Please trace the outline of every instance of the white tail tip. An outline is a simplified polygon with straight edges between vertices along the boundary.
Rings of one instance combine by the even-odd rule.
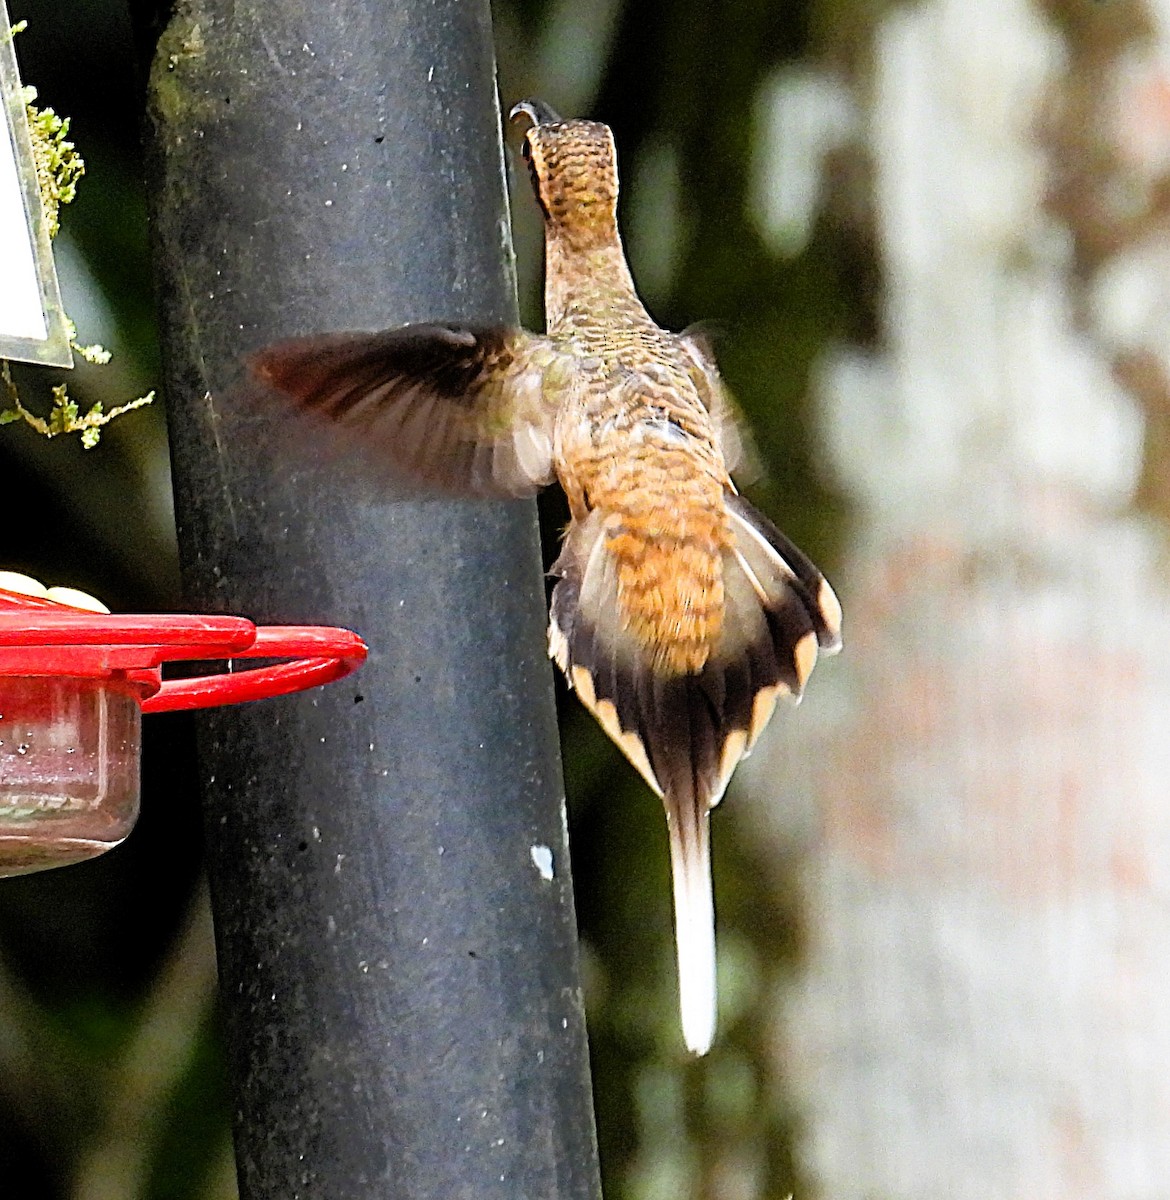
[[[696,820],[687,813],[670,812],[669,820],[681,1021],[684,1040],[691,1053],[700,1056],[708,1052],[713,1042],[716,1024],[716,973],[714,915],[711,879],[708,818],[705,812]]]

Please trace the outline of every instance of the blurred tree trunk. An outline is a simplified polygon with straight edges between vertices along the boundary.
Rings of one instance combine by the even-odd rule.
[[[802,1159],[810,1192],[830,1200],[1136,1200],[1170,1196],[1170,623],[1161,523],[1133,507],[1137,495],[1157,506],[1168,495],[1166,447],[1156,435],[1170,416],[1170,249],[1166,231],[1170,158],[1170,28],[1157,29],[1140,4],[1051,3],[1045,12],[1020,0],[932,0],[887,12],[877,27],[862,105],[885,301],[881,353],[839,350],[825,366],[819,394],[835,470],[856,499],[857,527],[843,568],[847,652],[815,680],[799,719],[781,723],[750,766],[759,819],[803,874],[808,932],[806,967],[788,997],[777,1045],[805,1119]]]

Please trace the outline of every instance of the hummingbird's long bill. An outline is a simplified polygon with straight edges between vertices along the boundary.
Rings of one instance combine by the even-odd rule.
[[[739,496],[730,476],[746,449],[709,345],[700,332],[671,333],[656,326],[637,296],[616,227],[617,173],[612,133],[604,124],[561,120],[538,101],[524,101],[512,111],[533,120],[523,145],[545,221],[545,335],[517,329],[428,324],[375,333],[329,334],[279,343],[251,359],[255,375],[355,436],[358,450],[443,487],[485,496],[530,496],[555,478],[566,492],[572,516],[554,571],[548,650],[579,697],[665,805],[670,843],[682,1022],[685,1044],[696,1055],[709,1050],[716,1027],[716,981],[709,820],[737,764],[749,752],[782,697],[798,702],[819,654],[840,649],[841,607],[821,572],[774,525]]]

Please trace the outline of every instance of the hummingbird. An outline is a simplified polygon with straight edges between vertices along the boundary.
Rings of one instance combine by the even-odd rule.
[[[417,324],[377,333],[336,333],[278,343],[252,357],[253,373],[301,405],[348,429],[399,469],[444,488],[490,497],[530,497],[556,479],[567,497],[571,517],[555,565],[547,648],[574,692],[665,805],[671,862],[681,1020],[685,1044],[697,1056],[710,1050],[716,1027],[716,972],[709,820],[739,762],[750,751],[782,696],[798,702],[819,654],[840,649],[841,606],[821,572],[776,526],[740,496],[730,474],[743,457],[744,443],[708,337],[699,328],[675,333],[660,328],[638,297],[617,224],[618,178],[614,135],[604,123],[562,119],[540,100],[516,103],[509,117],[528,121],[522,144],[544,225],[546,331],[454,324]]]

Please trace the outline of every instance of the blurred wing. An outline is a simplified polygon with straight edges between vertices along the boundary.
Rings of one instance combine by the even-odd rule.
[[[711,417],[728,472],[737,476],[738,483],[751,484],[763,474],[759,457],[740,409],[722,379],[717,366],[709,327],[695,324],[676,336],[680,345],[692,364],[690,374]]]
[[[249,359],[253,374],[306,409],[323,415],[411,475],[443,487],[484,496],[531,496],[553,479],[552,435],[556,408],[547,375],[568,371],[567,361],[548,340],[517,329],[414,325],[379,333],[338,333],[291,340],[269,346]]]

